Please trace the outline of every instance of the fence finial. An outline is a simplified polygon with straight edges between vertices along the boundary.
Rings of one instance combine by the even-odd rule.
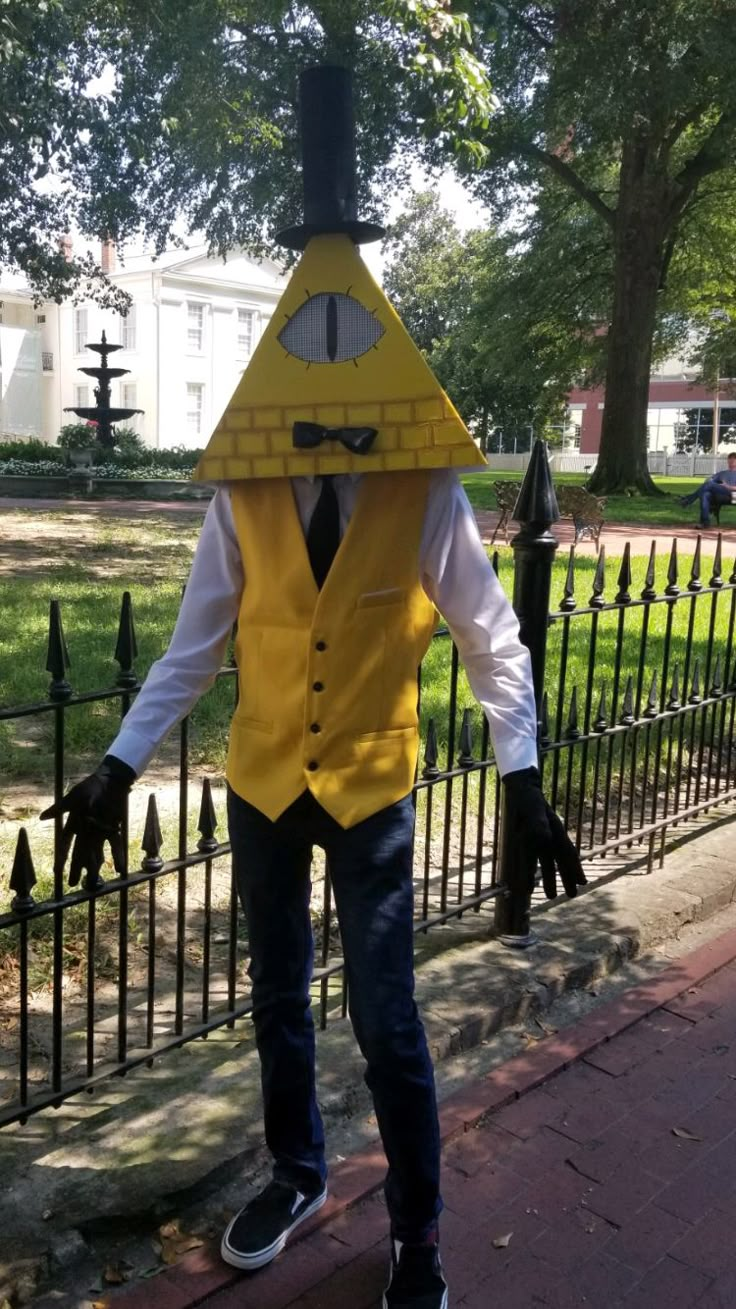
[[[577,686],[573,686],[570,699],[567,723],[564,734],[566,740],[574,740],[578,738],[580,734],[578,723]]]
[[[472,709],[466,708],[463,712],[459,741],[458,765],[461,767],[469,767],[474,763],[473,750]]]
[[[138,679],[132,665],[138,653],[133,616],[131,596],[129,590],[123,593],[117,640],[114,656],[120,667],[116,682],[116,686],[127,689],[137,687]]]
[[[216,813],[212,796],[210,778],[205,778],[203,782],[202,796],[197,828],[201,836],[196,847],[202,852],[212,852],[218,848],[218,843],[215,833],[218,825]]]
[[[69,699],[72,694],[72,688],[65,675],[71,664],[67,646],[64,635],[59,600],[50,600],[49,631],[46,668],[52,677],[48,692],[50,698],[55,701],[63,701]]]
[[[632,575],[630,557],[630,544],[627,540],[625,544],[617,582],[619,588],[615,598],[615,603],[620,604],[629,604],[631,601],[630,589],[632,580]]]
[[[700,578],[701,562],[702,536],[698,534],[695,550],[693,557],[691,571],[687,589],[691,592],[696,592],[702,590],[702,582]]]
[[[604,732],[608,727],[606,700],[606,686],[604,681],[601,685],[600,695],[597,712],[593,724],[593,730],[596,732]]]
[[[667,596],[675,597],[680,594],[678,583],[678,566],[677,539],[673,538],[668,565],[667,575],[668,585],[666,586],[664,594]]]
[[[720,589],[724,584],[722,576],[722,537],[720,531],[717,536],[716,548],[713,561],[712,575],[710,579],[709,586],[715,589]]]
[[[553,523],[560,521],[560,512],[549,468],[545,443],[540,439],[535,439],[530,460],[512,516],[513,520],[523,524],[548,527]]]
[[[635,722],[633,703],[633,682],[632,675],[629,675],[626,683],[619,721],[621,725],[630,726]]]
[[[575,574],[574,570],[575,560],[575,547],[573,543],[570,546],[562,599],[560,602],[560,611],[565,612],[572,612],[576,607],[576,601],[574,596],[575,580]]]
[[[32,890],[37,881],[26,828],[22,827],[19,831],[9,885],[11,890],[15,892],[11,905],[11,911],[21,913],[29,911],[34,905]]]
[[[652,675],[651,683],[643,716],[646,719],[656,718],[658,714],[658,679],[657,670],[655,669]]]
[[[438,743],[435,722],[431,717],[428,722],[427,733],[424,756],[423,778],[428,779],[438,776],[439,771],[438,766]]]
[[[589,607],[594,608],[602,608],[605,603],[603,592],[605,584],[605,545],[600,547],[592,589],[592,593],[589,602]]]
[[[641,599],[646,600],[656,599],[655,576],[656,550],[656,539],[652,541],[646,573],[644,587],[641,593]]]
[[[158,871],[163,865],[163,859],[159,856],[163,841],[159,820],[155,793],[149,795],[144,831],[141,843],[141,847],[145,855],[140,866],[147,871]]]
[[[668,711],[673,712],[681,708],[680,691],[680,669],[678,663],[674,669],[671,685],[670,693],[666,707]]]

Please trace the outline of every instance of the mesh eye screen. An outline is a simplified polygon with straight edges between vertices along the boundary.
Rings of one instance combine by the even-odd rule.
[[[384,333],[385,329],[379,321],[354,298],[346,294],[326,292],[313,295],[299,308],[279,334],[278,340],[290,354],[308,363],[339,363],[354,359],[370,350]]]

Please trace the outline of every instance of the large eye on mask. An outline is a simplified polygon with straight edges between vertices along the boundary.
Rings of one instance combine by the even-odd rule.
[[[373,347],[386,330],[375,316],[349,294],[333,292],[314,294],[299,308],[279,334],[278,339],[288,353],[308,363],[323,363],[353,361]]]

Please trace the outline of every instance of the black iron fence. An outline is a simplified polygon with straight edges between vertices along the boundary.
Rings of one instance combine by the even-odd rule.
[[[59,864],[38,879],[26,828],[18,829],[10,872],[0,876],[0,1110],[0,1124],[14,1122],[68,1097],[245,1016],[249,1011],[246,928],[239,916],[227,842],[218,838],[222,793],[209,777],[198,783],[191,777],[189,720],[179,727],[176,796],[163,835],[158,795],[151,793],[128,842],[130,867],[93,885],[67,886]],[[540,715],[540,744],[545,790],[574,835],[591,874],[608,874],[612,856],[636,858],[650,871],[672,829],[736,797],[734,761],[736,569],[723,578],[720,541],[706,581],[702,581],[700,543],[684,580],[680,578],[675,544],[660,580],[654,546],[636,593],[629,549],[624,552],[613,591],[602,551],[596,563],[571,551],[560,598],[549,600],[555,544],[540,518],[516,537],[515,605],[532,652]],[[500,788],[486,725],[468,690],[449,634],[439,631],[419,676],[423,744],[414,792],[417,812],[415,863],[418,950],[433,927],[462,920],[521,943],[528,939],[529,896],[504,832]],[[85,706],[113,699],[124,716],[137,690],[136,642],[130,596],[125,593],[115,651],[119,671],[112,687],[78,695],[68,680],[69,662],[58,603],[51,603],[47,666],[51,679],[45,700],[0,710],[0,725],[52,718],[53,798],[59,800],[70,781],[65,739],[70,716]],[[328,872],[317,867],[313,911],[318,951],[313,990],[321,1024],[348,1007]],[[217,680],[235,689],[235,668],[226,666]]]

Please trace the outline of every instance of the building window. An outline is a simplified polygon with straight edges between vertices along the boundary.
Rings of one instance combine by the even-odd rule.
[[[75,408],[85,408],[90,406],[90,389],[88,385],[76,385],[74,389],[75,399]]]
[[[186,398],[187,402],[186,413],[186,422],[187,432],[190,437],[200,437],[202,430],[203,398],[204,388],[202,383],[188,383],[186,389]]]
[[[136,346],[136,310],[134,305],[131,305],[126,315],[120,315],[120,338],[122,347],[127,350],[135,350]]]
[[[52,372],[54,367],[54,359],[53,352],[43,351],[42,354],[42,371],[47,372]]]
[[[253,350],[255,323],[255,311],[244,308],[238,308],[237,315],[237,352],[250,358]]]
[[[84,352],[88,336],[88,312],[86,308],[79,308],[74,311],[74,347],[76,355]]]
[[[134,409],[137,407],[137,387],[135,383],[128,382],[123,384],[121,388],[122,394],[122,407]]]
[[[46,320],[45,314],[37,314],[36,317],[36,324],[45,324]]]
[[[204,329],[204,304],[197,302],[187,302],[187,346],[189,351],[201,353],[203,349]]]

